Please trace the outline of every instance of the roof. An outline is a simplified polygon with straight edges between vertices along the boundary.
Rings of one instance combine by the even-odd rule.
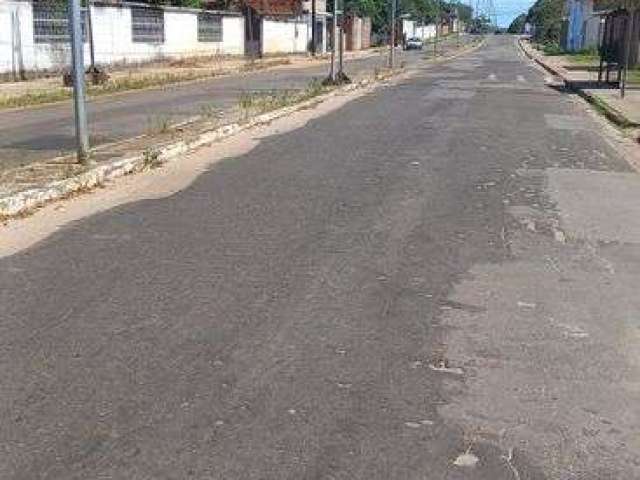
[[[245,0],[245,3],[261,15],[297,15],[301,13],[302,9],[301,0]]]

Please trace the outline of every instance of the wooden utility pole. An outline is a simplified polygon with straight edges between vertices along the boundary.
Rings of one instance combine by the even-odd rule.
[[[311,19],[312,23],[311,30],[312,35],[311,46],[311,51],[313,56],[316,56],[317,51],[316,50],[316,38],[317,34],[316,29],[316,0],[312,0],[312,10]]]
[[[343,26],[341,26],[339,30],[339,62],[338,73],[340,77],[341,81],[342,81],[344,73],[343,72],[343,62],[344,40],[344,33]]]
[[[627,6],[627,20],[625,41],[624,58],[624,75],[620,85],[621,98],[625,98],[626,89],[626,85],[628,77],[628,73],[630,62],[632,42],[632,38],[634,29],[634,12],[631,7]]]
[[[391,0],[391,22],[390,29],[391,35],[390,40],[389,69],[393,69],[395,64],[395,42],[396,30],[395,26],[396,20],[395,22],[396,6],[396,0]]]
[[[87,12],[86,16],[87,24],[87,34],[89,42],[90,60],[90,69],[93,75],[95,73],[95,51],[93,30],[92,17],[91,6],[92,2],[91,0],[87,0]]]

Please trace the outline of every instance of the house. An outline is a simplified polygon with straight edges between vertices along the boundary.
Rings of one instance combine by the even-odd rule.
[[[286,53],[293,54],[310,52],[315,41],[315,51],[320,54],[325,53],[330,48],[332,24],[332,14],[326,12],[326,0],[315,0],[315,39],[313,26],[314,18],[313,5],[312,0],[245,0],[245,7],[248,53],[260,55],[270,55]]]
[[[150,6],[146,4],[94,0],[90,5],[90,10],[84,9],[83,30],[84,34],[85,64],[90,65],[90,45],[92,40],[97,64],[106,65],[125,62],[132,63],[148,62],[160,58],[176,58],[203,55],[238,55],[244,53],[244,19],[241,12],[201,10],[170,7]],[[57,71],[70,65],[70,48],[66,7],[57,2],[24,0],[5,0],[0,3],[0,74],[15,73],[27,71]],[[91,20],[91,33],[87,26],[89,15]]]

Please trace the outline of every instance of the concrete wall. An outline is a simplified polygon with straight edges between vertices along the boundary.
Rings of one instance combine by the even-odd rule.
[[[344,25],[345,37],[345,48],[349,51],[358,50],[362,50],[362,38],[363,22],[361,18],[352,16],[345,19]]]
[[[401,24],[402,34],[406,36],[406,38],[416,37],[416,22],[412,20],[409,20],[403,19]]]
[[[262,25],[262,53],[266,55],[272,54],[289,53],[305,53],[311,36],[310,25],[305,19],[296,19],[276,20],[264,18]]]
[[[184,57],[198,55],[231,54],[244,54],[244,18],[236,15],[223,15],[223,42],[198,42],[197,33],[197,10],[166,9],[164,14],[165,24],[165,41],[161,43],[136,43],[132,41],[131,22],[131,11],[129,7],[99,6],[92,6],[92,17],[96,62],[100,64],[110,64],[118,62],[140,62],[149,61],[159,57]],[[65,68],[70,64],[70,56],[69,45],[61,43],[41,44],[34,43],[33,30],[33,12],[31,2],[15,0],[0,1],[0,73],[13,72],[21,63],[24,70],[55,70]],[[89,44],[85,41],[85,63],[89,65]]]
[[[316,13],[323,13],[327,11],[326,8],[326,0],[316,0]],[[312,0],[303,0],[302,3],[302,11],[305,13],[311,13],[312,11]]]
[[[436,24],[431,24],[429,25],[425,25],[416,27],[416,36],[424,40],[436,37]]]
[[[362,19],[362,30],[361,49],[367,49],[371,47],[372,25],[372,21],[370,17],[366,17]]]

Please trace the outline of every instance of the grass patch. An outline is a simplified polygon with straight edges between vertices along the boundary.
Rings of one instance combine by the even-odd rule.
[[[590,64],[599,63],[600,57],[597,49],[593,48],[591,49],[587,49],[576,52],[569,52],[565,54],[573,63],[582,64]]]
[[[629,70],[627,79],[628,83],[636,85],[640,85],[640,68],[634,68],[636,69]]]
[[[170,129],[171,125],[171,121],[169,117],[164,115],[158,115],[147,119],[147,134],[156,134],[167,133]]]
[[[128,91],[132,91],[173,84],[216,77],[231,72],[218,70],[190,70],[177,73],[161,73],[138,76],[131,76],[112,79],[102,85],[96,86],[87,84],[87,96],[92,97]],[[39,91],[13,96],[0,96],[0,109],[19,108],[56,102],[72,98],[72,88],[61,88]],[[259,70],[281,65],[291,64],[290,58],[282,58],[260,63],[246,64],[239,69],[243,71]]]
[[[559,44],[555,43],[545,43],[536,47],[540,50],[546,55],[553,56],[564,55],[566,52],[561,48]]]
[[[320,80],[314,79],[308,84],[306,88],[300,91],[294,90],[277,90],[242,92],[238,100],[238,107],[242,113],[245,120],[251,115],[264,113],[308,100],[328,91],[329,87],[323,85]]]
[[[0,97],[0,109],[21,108],[32,105],[37,105],[55,102],[70,99],[72,95],[72,91],[69,89],[59,88],[59,89],[36,92],[32,92],[17,96]]]

